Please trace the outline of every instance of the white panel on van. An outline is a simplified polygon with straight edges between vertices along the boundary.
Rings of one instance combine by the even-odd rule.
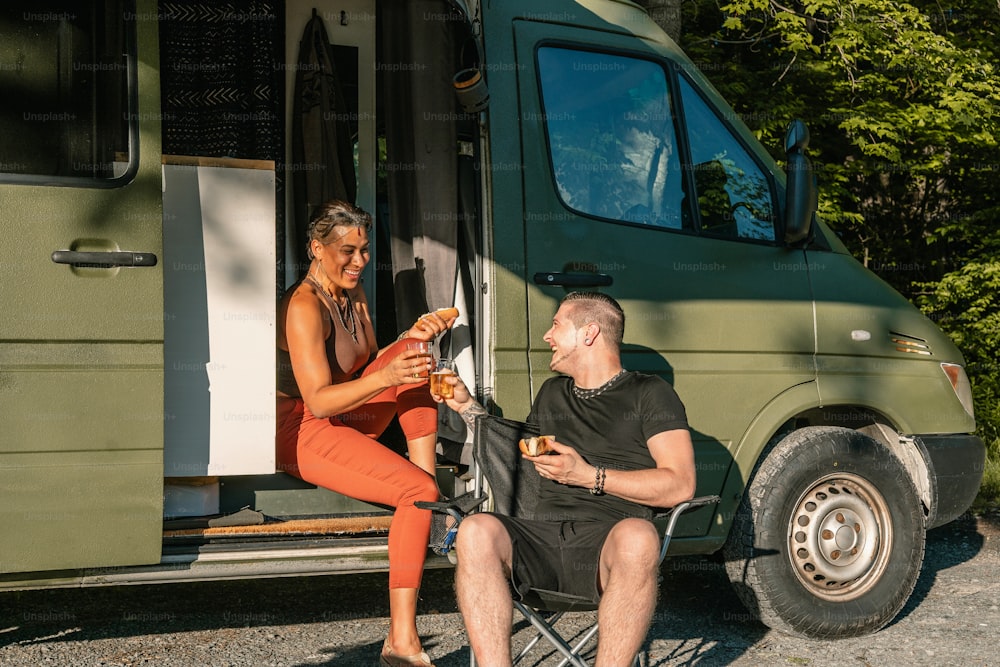
[[[273,162],[165,157],[163,169],[165,427],[164,477],[274,473],[276,276],[275,205],[275,178]]]

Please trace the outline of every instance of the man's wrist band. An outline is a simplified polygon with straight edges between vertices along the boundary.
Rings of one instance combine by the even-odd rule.
[[[590,493],[596,496],[604,494],[604,486],[606,478],[606,470],[604,466],[597,466],[595,474],[595,486],[590,489]]]

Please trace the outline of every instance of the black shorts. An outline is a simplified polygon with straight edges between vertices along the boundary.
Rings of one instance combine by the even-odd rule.
[[[516,596],[522,601],[539,598],[528,594],[529,589],[542,590],[541,598],[547,590],[579,598],[578,602],[597,604],[601,597],[598,587],[600,554],[607,537],[618,521],[542,521],[514,518],[505,515],[493,514],[507,529],[512,541],[511,585]]]

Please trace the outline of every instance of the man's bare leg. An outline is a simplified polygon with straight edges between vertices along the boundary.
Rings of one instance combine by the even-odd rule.
[[[464,519],[461,523],[456,541],[457,562],[455,578],[456,595],[466,628],[471,648],[479,664],[485,667],[503,667],[511,664],[511,646],[512,604],[508,582],[512,553],[512,547],[509,535],[499,520],[487,514],[474,514]]]
[[[652,523],[638,519],[627,519],[620,522],[613,528],[606,541],[600,557],[600,571],[603,593],[598,612],[599,633],[596,667],[618,667],[631,664],[644,641],[655,609],[658,589],[657,575],[660,543],[658,533]]]

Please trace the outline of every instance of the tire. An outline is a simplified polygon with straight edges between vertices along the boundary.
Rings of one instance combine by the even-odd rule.
[[[901,461],[885,445],[856,431],[837,427],[808,427],[792,432],[764,453],[739,506],[724,549],[727,572],[739,598],[753,615],[772,629],[794,635],[820,639],[855,637],[879,630],[896,616],[912,593],[922,566],[926,531],[924,514],[915,486]]]

